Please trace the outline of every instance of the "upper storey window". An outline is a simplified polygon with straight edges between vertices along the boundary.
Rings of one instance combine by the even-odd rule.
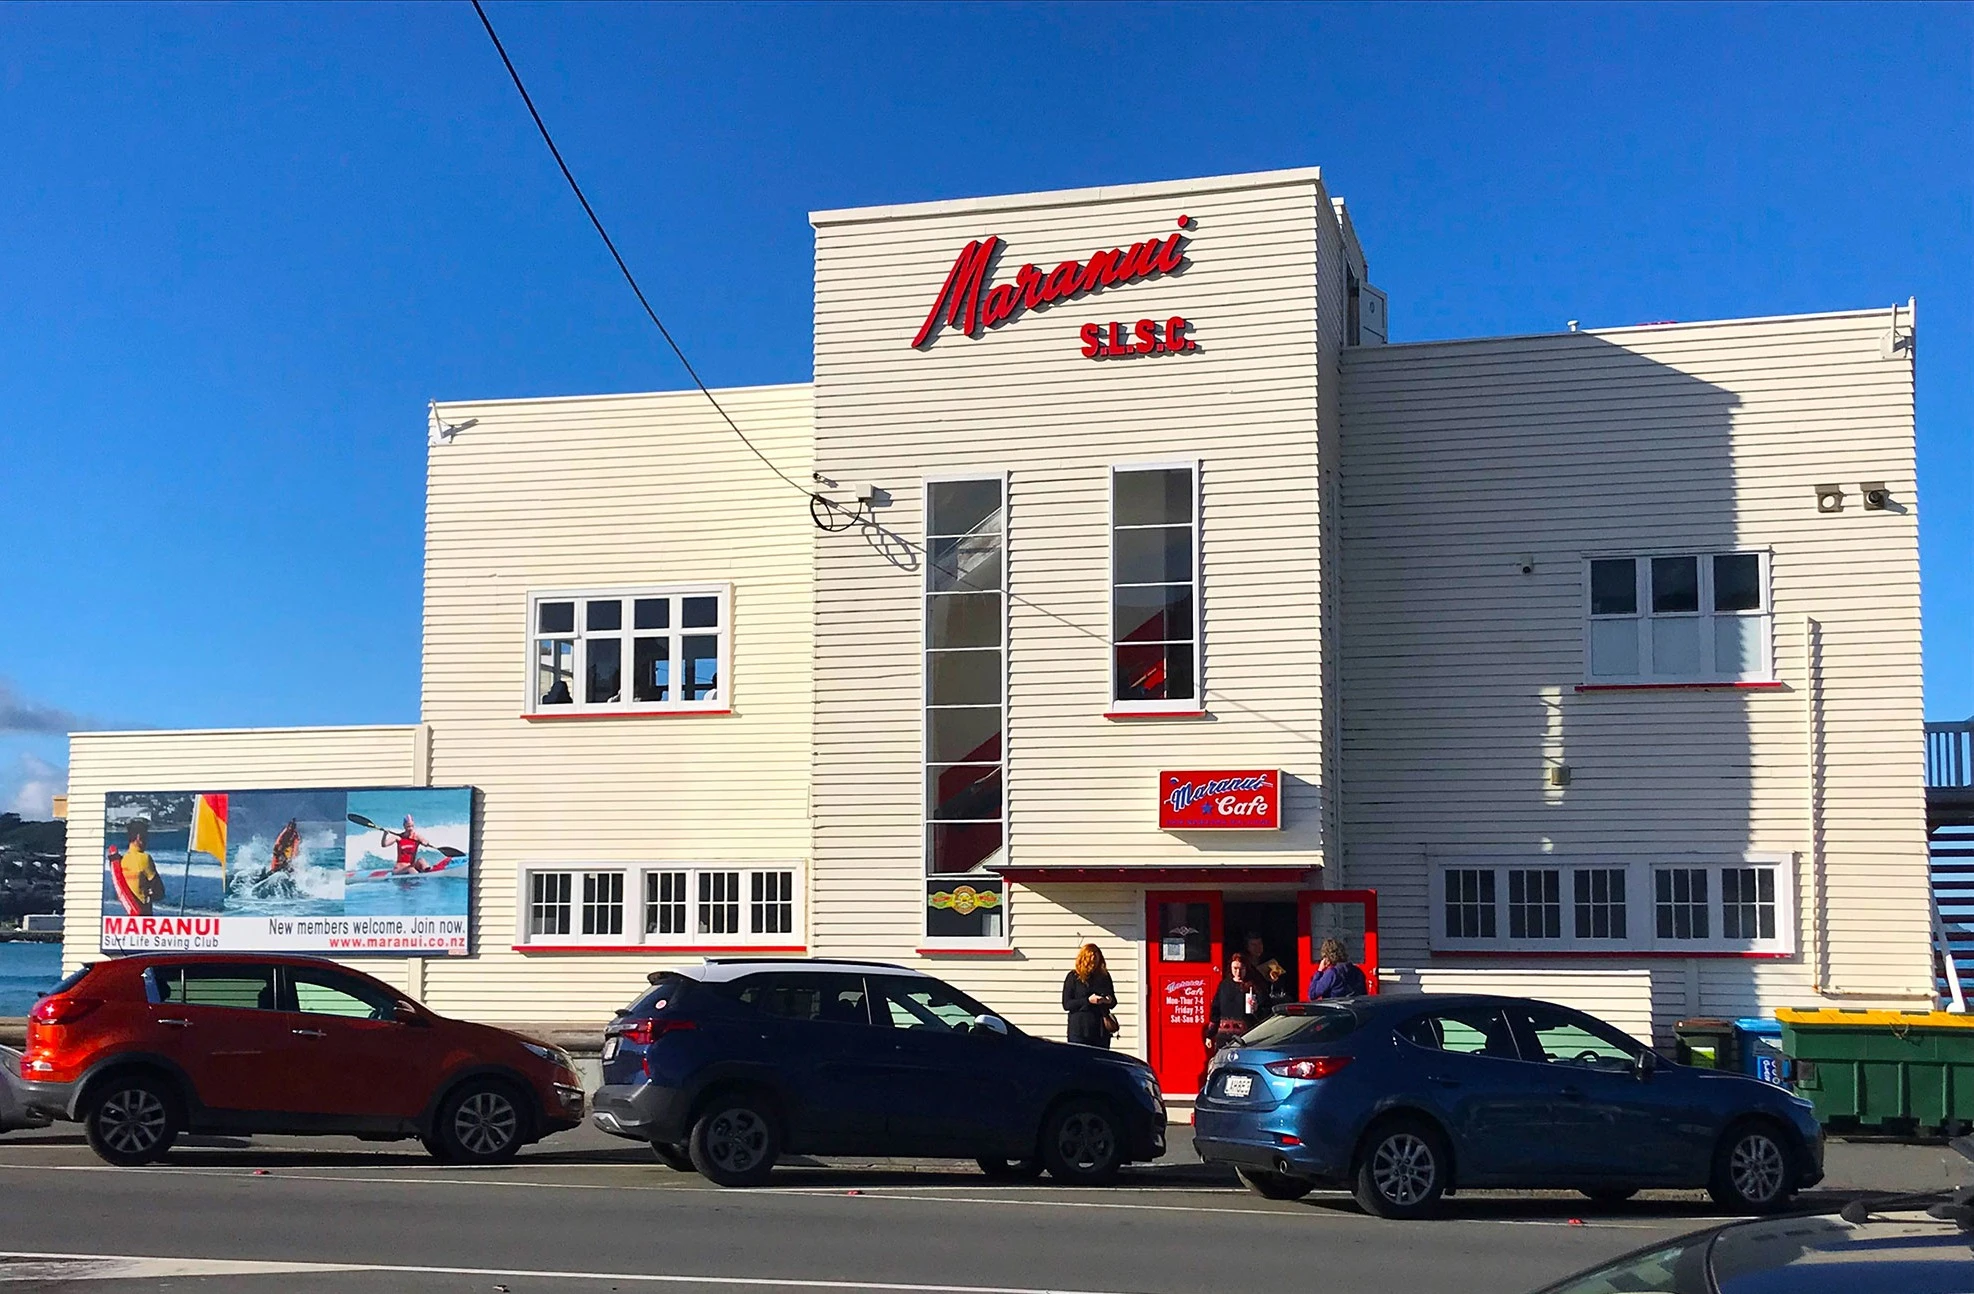
[[[1111,489],[1112,710],[1118,712],[1193,712],[1201,709],[1198,489],[1197,463],[1118,466],[1112,470]]]
[[[1588,680],[1593,684],[1767,682],[1773,679],[1767,554],[1739,552],[1593,558],[1586,563]]]
[[[533,714],[706,712],[728,710],[730,660],[729,585],[719,584],[535,594],[530,599],[531,646],[527,713]]]

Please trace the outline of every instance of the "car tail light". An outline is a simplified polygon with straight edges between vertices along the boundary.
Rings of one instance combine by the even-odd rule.
[[[694,1030],[697,1024],[689,1020],[656,1020],[647,1018],[638,1020],[624,1027],[620,1032],[620,1036],[624,1041],[640,1045],[649,1045],[659,1037],[671,1032]]]
[[[63,995],[56,995],[43,998],[35,1004],[30,1013],[30,1020],[43,1025],[64,1025],[80,1020],[102,1005],[101,999]]]
[[[1347,1056],[1319,1056],[1291,1059],[1268,1064],[1264,1067],[1273,1075],[1297,1079],[1321,1079],[1334,1074],[1350,1063],[1351,1058]]]

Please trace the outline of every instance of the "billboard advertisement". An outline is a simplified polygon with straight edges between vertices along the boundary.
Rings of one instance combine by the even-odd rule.
[[[469,952],[473,787],[110,792],[105,800],[103,897],[100,945],[104,952],[177,951],[286,951],[337,955],[462,956]]]

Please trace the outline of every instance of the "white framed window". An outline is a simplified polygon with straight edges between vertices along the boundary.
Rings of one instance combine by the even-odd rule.
[[[1111,711],[1118,713],[1192,713],[1203,709],[1200,560],[1199,469],[1197,461],[1112,466],[1110,482]]]
[[[1433,867],[1431,947],[1435,952],[1502,952],[1792,955],[1795,951],[1794,860],[1790,855],[1750,854],[1737,858],[1678,856],[1540,858],[1510,855],[1442,861]]]
[[[1774,681],[1769,555],[1763,551],[1590,557],[1584,565],[1586,682],[1593,685],[1765,682]]]
[[[1004,943],[1007,937],[1006,884],[991,869],[1005,861],[1006,809],[1004,794],[1007,603],[1006,475],[927,478],[924,484],[926,551],[924,598],[924,723],[922,744],[925,935],[928,945]]]
[[[758,946],[805,947],[803,900],[805,892],[804,869],[789,864],[744,864],[631,864],[542,866],[523,869],[520,892],[526,897],[517,934],[519,945],[543,947],[705,949]]]
[[[613,589],[536,592],[530,595],[527,715],[695,712],[724,711],[730,708],[731,638],[730,584],[699,584]]]

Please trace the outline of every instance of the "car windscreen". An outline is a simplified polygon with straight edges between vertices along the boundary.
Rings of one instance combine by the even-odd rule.
[[[650,977],[652,986],[621,1014],[631,1017],[648,1017],[655,1016],[677,1006],[695,981],[683,975],[661,972]]]
[[[1357,1024],[1354,1013],[1338,1007],[1312,1006],[1298,1008],[1271,1016],[1243,1034],[1240,1041],[1242,1048],[1305,1045],[1336,1040],[1352,1032]]]
[[[50,996],[70,991],[94,970],[98,963],[86,963],[58,981],[44,996]]]

